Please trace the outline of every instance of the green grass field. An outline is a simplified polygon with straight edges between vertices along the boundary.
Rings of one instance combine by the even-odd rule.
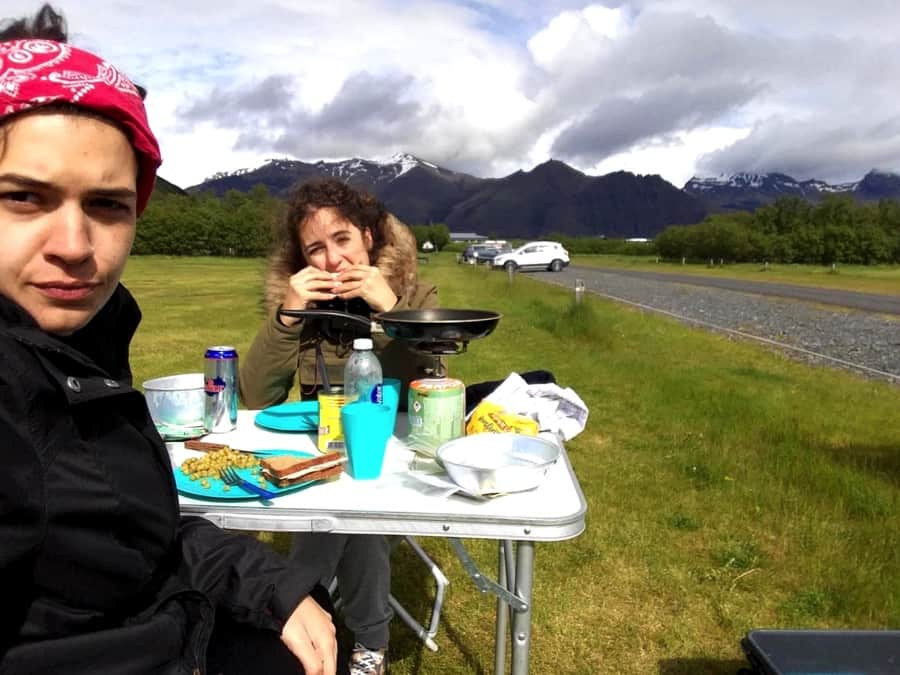
[[[627,269],[668,273],[722,277],[764,282],[775,282],[900,296],[900,265],[837,265],[834,270],[829,266],[821,266],[790,264],[775,264],[745,263],[708,266],[707,264],[682,264],[663,261],[657,262],[654,256],[597,255],[577,255],[572,258],[573,265]]]
[[[469,383],[505,377],[509,372],[544,368],[579,393],[591,409],[587,429],[566,446],[588,503],[587,530],[573,541],[537,545],[531,673],[733,674],[743,662],[738,641],[748,629],[759,627],[897,628],[900,616],[900,388],[829,369],[808,367],[766,350],[593,298],[574,307],[570,292],[518,274],[510,287],[504,273],[459,266],[450,254],[433,256],[420,273],[439,286],[442,306],[493,309],[505,315],[491,337],[470,344],[468,354],[448,358],[450,374]],[[135,379],[200,369],[206,345],[229,342],[245,352],[259,325],[262,261],[149,257],[131,260],[125,280],[142,305],[145,319],[132,347]],[[422,543],[451,579],[436,653],[428,652],[398,619],[392,626],[393,674],[492,673],[493,599],[477,592],[444,540],[428,539]],[[395,596],[424,621],[431,591],[422,565],[402,546],[394,554]],[[477,541],[468,545],[483,571],[495,570],[496,545]],[[285,546],[284,535],[264,536],[278,548]]]

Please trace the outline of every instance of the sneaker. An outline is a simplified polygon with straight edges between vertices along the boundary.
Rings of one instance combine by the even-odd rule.
[[[359,643],[356,643],[352,651],[350,661],[350,675],[385,675],[387,671],[387,658],[385,649],[375,650],[371,650]]]

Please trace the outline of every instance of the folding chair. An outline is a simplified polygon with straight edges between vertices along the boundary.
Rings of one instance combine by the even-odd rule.
[[[432,560],[413,537],[405,535],[402,537],[425,564],[435,581],[435,594],[427,629],[411,615],[393,595],[389,595],[389,602],[396,615],[421,639],[427,648],[432,651],[438,651],[438,646],[434,639],[438,629],[444,598],[445,589],[449,585],[449,581],[437,564]],[[334,600],[335,605],[339,610],[341,603],[339,595],[335,596],[338,585],[336,577],[331,580],[328,589]]]

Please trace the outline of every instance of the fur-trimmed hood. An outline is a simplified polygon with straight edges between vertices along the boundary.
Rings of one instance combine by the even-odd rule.
[[[416,284],[417,250],[415,238],[410,229],[392,214],[388,214],[385,225],[385,242],[372,264],[378,268],[396,295],[401,298],[408,297],[412,294]],[[287,291],[289,278],[300,269],[294,269],[283,248],[270,257],[265,278],[264,300],[267,311],[272,312],[282,303]]]

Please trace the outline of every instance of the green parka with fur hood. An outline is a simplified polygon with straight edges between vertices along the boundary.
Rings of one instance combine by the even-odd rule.
[[[247,408],[263,408],[286,401],[298,373],[302,398],[314,398],[317,385],[321,385],[321,378],[317,376],[314,349],[317,336],[316,327],[311,322],[301,321],[291,327],[280,323],[277,312],[286,294],[290,277],[300,269],[292,269],[285,255],[276,253],[270,260],[265,283],[266,319],[246,355],[241,357],[239,372],[241,399]],[[420,283],[417,278],[417,254],[415,238],[406,226],[391,214],[387,217],[385,243],[372,264],[378,268],[398,298],[395,310],[438,307],[437,290],[434,286]],[[382,334],[372,335],[384,376],[399,378],[403,384],[400,400],[400,409],[405,409],[408,386],[412,380],[426,376],[425,369],[433,366],[433,357],[415,352],[407,342],[393,340]],[[322,342],[330,384],[343,383],[343,368],[351,348],[351,343],[338,345]]]

